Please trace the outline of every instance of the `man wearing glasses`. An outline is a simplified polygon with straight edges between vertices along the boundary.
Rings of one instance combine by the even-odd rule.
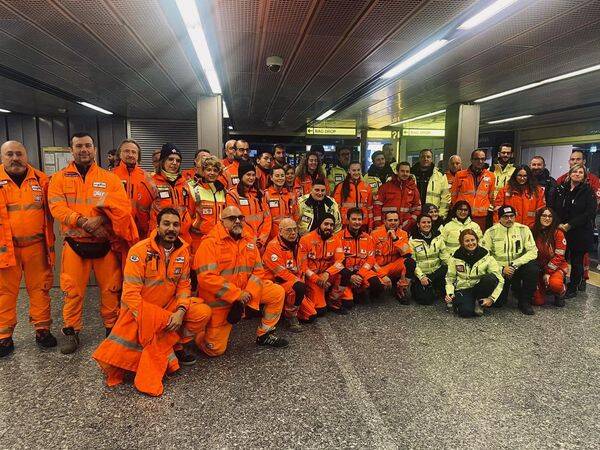
[[[463,200],[468,202],[472,208],[472,220],[478,224],[483,233],[487,227],[487,224],[492,222],[494,206],[495,176],[492,172],[485,168],[486,152],[482,149],[475,149],[471,155],[471,164],[467,169],[457,172],[451,190],[451,203],[454,204],[458,201]]]
[[[285,293],[282,287],[268,280],[256,245],[255,239],[243,225],[245,219],[239,208],[230,205],[221,212],[221,220],[201,242],[195,257],[194,264],[198,273],[198,288],[205,300],[212,309],[212,316],[203,341],[200,345],[201,350],[209,356],[219,356],[225,352],[232,326],[241,320],[244,310],[251,315],[262,315],[261,323],[257,330],[256,345],[275,347],[285,347],[289,344],[285,339],[278,337],[273,333],[283,308]],[[265,306],[261,313],[261,305]]]

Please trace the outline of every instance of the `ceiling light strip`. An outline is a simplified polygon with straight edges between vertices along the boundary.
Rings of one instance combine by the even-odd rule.
[[[402,120],[395,123],[392,123],[391,126],[396,126],[411,122],[422,119],[438,115],[446,112],[446,109],[442,109],[437,111],[418,116],[411,118]]]
[[[534,116],[531,113],[530,115],[526,115],[518,116],[502,119],[490,121],[486,122],[489,124],[497,124],[501,123],[514,121],[521,120],[529,118]]]
[[[416,64],[443,47],[448,44],[451,40],[441,39],[435,41],[411,56],[403,60],[395,66],[386,72],[381,77],[381,79],[387,79],[392,78],[404,72]]]
[[[473,16],[461,24],[458,28],[460,30],[466,30],[471,29],[479,25],[509,6],[516,2],[518,0],[498,0],[489,6]]]
[[[222,92],[217,73],[215,69],[201,21],[198,9],[195,0],[176,0],[177,7],[184,23],[205,75],[213,94],[221,94]]]
[[[327,118],[335,113],[336,111],[330,109],[316,118],[316,121],[321,121]]]
[[[4,109],[0,108],[0,113],[11,113],[11,111],[9,110]]]
[[[100,107],[84,101],[77,101],[77,103],[81,105],[91,109],[102,113],[108,115],[113,115],[113,113],[112,112]]]

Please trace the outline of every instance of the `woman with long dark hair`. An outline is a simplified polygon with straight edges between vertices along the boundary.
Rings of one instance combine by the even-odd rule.
[[[471,207],[468,202],[464,200],[459,200],[451,208],[445,223],[440,229],[440,234],[444,240],[445,246],[446,257],[450,257],[459,247],[459,236],[462,231],[469,228],[475,232],[479,241],[483,236],[480,226],[471,219]]]
[[[536,211],[546,205],[544,193],[543,189],[537,185],[537,182],[533,176],[530,168],[526,165],[519,165],[514,170],[506,185],[502,187],[496,196],[495,203],[495,211],[499,210],[503,206],[512,206],[516,211],[516,216],[515,221],[531,228],[534,226]],[[494,222],[496,223],[500,220],[494,213]]]
[[[333,197],[340,207],[343,225],[348,223],[347,214],[348,210],[352,208],[359,208],[363,213],[363,224],[364,228],[369,230],[373,228],[373,197],[371,187],[362,179],[361,166],[360,162],[354,161],[349,164],[348,173],[343,181],[336,186]]]
[[[325,169],[319,158],[319,153],[314,151],[310,151],[304,155],[299,165],[296,170],[295,186],[301,189],[303,195],[309,194],[315,181],[325,182],[327,195],[329,195],[329,183],[327,180]]]
[[[567,245],[564,233],[558,227],[559,223],[557,214],[550,208],[544,207],[537,211],[533,228],[533,234],[538,251],[538,255],[537,259],[540,270],[537,289],[534,295],[533,304],[538,306],[546,304],[546,294],[554,295],[554,305],[560,307],[565,306],[564,295],[566,290],[565,281],[568,266],[565,258],[565,254]]]
[[[583,258],[593,244],[594,223],[597,206],[596,198],[587,180],[587,169],[582,164],[575,164],[570,169],[565,182],[557,187],[553,201],[552,209],[557,213],[560,223],[557,227],[566,234],[568,253],[568,259],[571,265],[571,271],[565,299],[577,297],[577,291],[580,283],[586,283],[583,279]]]

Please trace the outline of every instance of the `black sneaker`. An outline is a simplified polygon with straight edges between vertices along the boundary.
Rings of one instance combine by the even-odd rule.
[[[111,334],[112,330],[112,327],[105,327],[105,336],[107,337]]]
[[[36,331],[35,339],[38,346],[42,348],[51,348],[57,346],[57,340],[48,329],[41,329]]]
[[[75,331],[72,327],[66,327],[68,328],[63,328],[64,340],[59,351],[63,354],[71,354],[75,352],[78,348],[80,343],[79,338],[79,333]]]
[[[578,286],[577,290],[580,292],[586,292],[586,290],[587,284],[585,279],[582,279]]]
[[[564,296],[555,296],[555,300],[554,305],[556,307],[564,307],[565,305],[565,300]]]
[[[317,312],[316,317],[322,317],[326,315],[327,309],[328,308],[317,308],[316,310]]]
[[[567,290],[563,298],[564,300],[569,299],[575,298],[577,295],[577,290]]]
[[[175,350],[174,352],[178,360],[180,365],[186,366],[190,366],[194,365],[197,361],[196,357],[184,346],[184,347],[179,350]]]
[[[5,357],[11,354],[14,350],[14,343],[11,336],[6,338],[4,338],[0,339],[0,357]]]
[[[520,305],[519,303],[519,308],[522,313],[526,315],[533,315],[535,314],[532,306],[530,303],[521,303]]]
[[[338,308],[334,308],[328,307],[328,310],[336,314],[341,315],[346,315],[348,314],[348,310],[346,308],[342,307]]]
[[[273,332],[269,332],[261,336],[258,336],[256,340],[257,345],[262,346],[269,346],[277,348],[282,348],[288,346],[288,341],[283,338],[277,337]]]

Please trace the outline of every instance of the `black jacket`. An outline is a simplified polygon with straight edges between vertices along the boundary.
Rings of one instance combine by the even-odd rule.
[[[557,187],[557,183],[555,179],[549,173],[548,169],[543,169],[539,175],[534,177],[538,184],[540,186],[544,189],[545,197],[546,204],[549,205],[553,204],[555,193]]]
[[[561,223],[568,223],[571,228],[566,234],[567,244],[570,249],[581,251],[588,251],[593,243],[594,222],[596,213],[597,203],[595,195],[588,183],[584,183],[571,190],[569,182],[557,186],[551,206],[558,215]]]

